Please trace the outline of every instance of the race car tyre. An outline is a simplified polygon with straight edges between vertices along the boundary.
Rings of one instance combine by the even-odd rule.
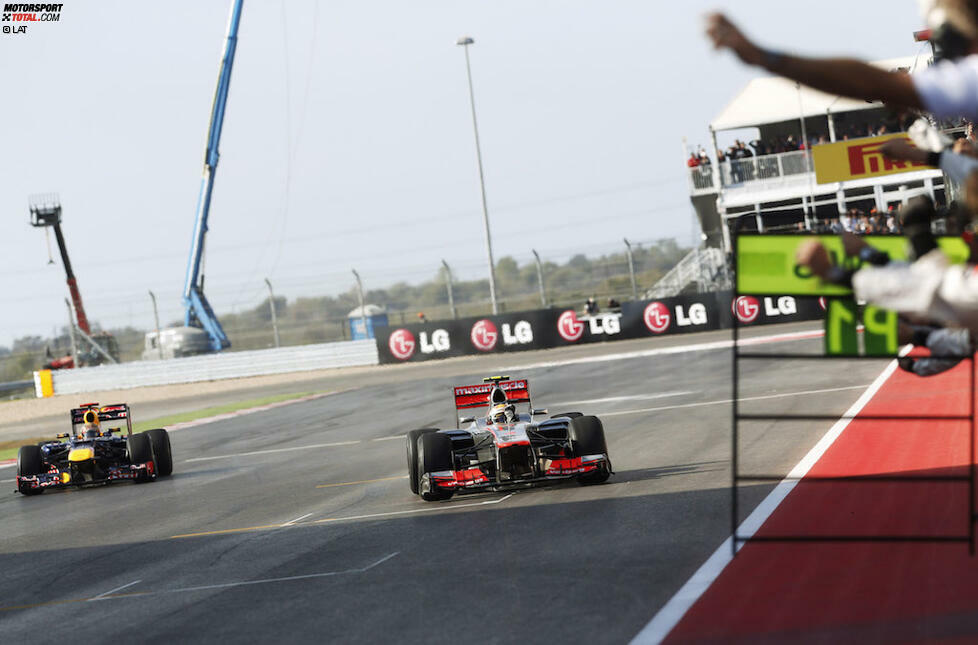
[[[607,447],[601,420],[594,416],[582,416],[573,419],[568,429],[569,437],[575,456],[594,455],[607,455]],[[598,470],[578,477],[578,482],[584,485],[602,483],[610,477],[610,468],[606,465],[602,465]]]
[[[143,434],[147,435],[152,445],[153,452],[156,462],[157,472],[158,476],[168,476],[172,474],[173,463],[172,458],[170,442],[168,432],[164,429],[152,429],[144,432]]]
[[[20,447],[18,451],[17,476],[27,476],[39,474],[43,472],[43,468],[41,452],[39,447],[35,445],[26,445]],[[20,487],[19,490],[22,494],[29,495],[40,494],[44,490],[39,488]]]
[[[437,432],[436,428],[423,428],[409,431],[406,438],[406,445],[407,461],[409,477],[409,483],[412,493],[418,494],[418,483],[419,479],[418,468],[418,454],[417,450],[418,438],[423,434]]]
[[[152,461],[156,467],[153,451],[152,443],[147,435],[143,433],[130,435],[127,439],[127,450],[131,465],[140,464]],[[135,479],[135,483],[143,483],[151,480],[151,478],[146,476],[142,476]]]
[[[421,434],[417,439],[419,492],[424,500],[429,501],[445,500],[451,497],[454,491],[434,487],[426,491],[420,488],[420,479],[424,474],[439,471],[450,471],[454,469],[451,438],[444,434],[435,432]]]
[[[584,413],[578,412],[565,412],[567,413],[554,414],[549,418],[554,419],[564,417],[573,419],[582,417]]]

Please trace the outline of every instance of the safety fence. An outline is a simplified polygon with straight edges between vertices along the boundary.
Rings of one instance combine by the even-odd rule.
[[[142,361],[65,370],[35,372],[36,396],[44,396],[47,391],[54,394],[70,394],[145,386],[176,384],[343,367],[374,365],[378,363],[377,349],[374,340],[359,340],[271,349],[213,354],[160,361]]]

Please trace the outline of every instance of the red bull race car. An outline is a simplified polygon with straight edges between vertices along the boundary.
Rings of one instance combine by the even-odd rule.
[[[84,486],[127,480],[132,480],[138,483],[153,481],[159,476],[169,476],[172,472],[172,460],[169,437],[166,429],[155,429],[133,434],[130,411],[127,403],[101,406],[97,403],[88,403],[71,410],[72,433],[58,434],[55,440],[19,447],[16,482],[18,491],[25,495],[35,495],[49,489]],[[106,427],[110,422],[122,422],[117,427]]]
[[[487,377],[481,385],[454,387],[455,411],[483,408],[477,416],[459,417],[455,429],[426,428],[407,432],[407,463],[411,490],[427,501],[445,500],[458,493],[516,488],[560,480],[575,479],[583,485],[603,483],[613,473],[601,421],[596,416],[586,416],[579,412],[557,414],[536,422],[533,417],[549,414],[547,410],[532,408],[527,380],[501,376]],[[517,405],[526,405],[525,412],[519,412]]]

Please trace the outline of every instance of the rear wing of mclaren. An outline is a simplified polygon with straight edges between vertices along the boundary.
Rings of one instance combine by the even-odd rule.
[[[506,395],[508,402],[513,403],[530,403],[530,395],[527,379],[518,379],[505,381],[494,381],[477,385],[457,386],[453,388],[456,411],[466,409],[489,406],[489,398],[494,387],[499,387]]]

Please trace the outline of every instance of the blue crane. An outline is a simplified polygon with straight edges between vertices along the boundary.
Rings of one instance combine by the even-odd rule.
[[[230,342],[204,294],[204,278],[202,266],[210,205],[219,157],[219,145],[228,96],[243,0],[233,0],[224,51],[213,104],[209,127],[202,180],[196,213],[195,225],[183,294],[183,303],[185,307],[185,325],[204,329],[207,333],[212,351],[219,351],[230,346]]]

